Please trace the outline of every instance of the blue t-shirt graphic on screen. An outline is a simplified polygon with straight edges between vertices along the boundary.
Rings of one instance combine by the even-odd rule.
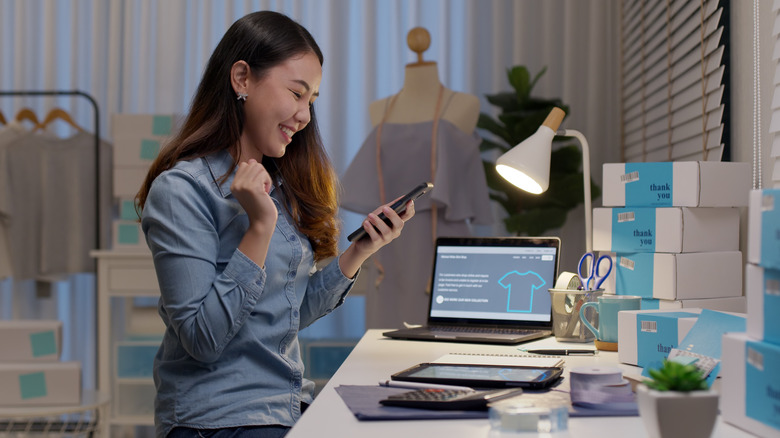
[[[546,284],[545,280],[536,272],[530,271],[523,273],[516,271],[512,271],[501,277],[498,282],[503,288],[507,289],[507,312],[531,313],[532,308],[534,291],[542,287]]]

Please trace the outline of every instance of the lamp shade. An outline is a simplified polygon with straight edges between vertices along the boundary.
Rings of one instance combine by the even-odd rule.
[[[561,109],[556,107],[552,110],[543,123],[535,133],[519,144],[514,147],[498,158],[496,162],[496,171],[505,179],[514,185],[530,193],[537,194],[544,192],[549,186],[549,179],[552,142],[565,114]]]

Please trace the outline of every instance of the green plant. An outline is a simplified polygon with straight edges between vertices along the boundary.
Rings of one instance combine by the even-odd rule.
[[[550,181],[548,190],[540,195],[529,194],[515,187],[502,178],[495,170],[495,162],[483,159],[491,199],[499,203],[508,215],[505,221],[506,231],[519,235],[543,235],[548,230],[562,227],[566,220],[567,213],[583,201],[583,176],[580,169],[582,156],[580,148],[568,138],[556,137],[553,143],[553,151],[551,157]],[[559,107],[569,114],[569,108],[559,99],[544,99],[531,96],[532,89],[545,72],[545,67],[532,78],[527,68],[523,66],[515,66],[507,71],[508,80],[514,91],[486,95],[488,102],[500,110],[497,119],[485,113],[480,114],[477,127],[492,134],[492,139],[484,138],[480,147],[482,152],[495,151],[502,154],[535,133],[553,107]],[[591,180],[592,199],[598,198],[602,191]]]
[[[701,371],[694,364],[682,364],[674,361],[664,360],[662,366],[656,369],[650,369],[649,372],[651,379],[645,382],[648,387],[660,391],[676,391],[685,392],[708,389],[708,385]]]

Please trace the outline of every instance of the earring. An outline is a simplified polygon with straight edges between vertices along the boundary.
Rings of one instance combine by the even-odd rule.
[[[246,93],[238,92],[237,95],[237,100],[247,101],[246,100],[246,99],[248,96],[248,94]]]

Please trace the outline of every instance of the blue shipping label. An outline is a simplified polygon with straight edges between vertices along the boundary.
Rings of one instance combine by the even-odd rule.
[[[668,355],[672,348],[677,348],[679,343],[678,318],[698,318],[698,314],[687,312],[665,312],[659,313],[638,314],[636,323],[637,337],[637,365],[649,369],[661,368],[663,361]]]
[[[746,354],[745,398],[745,416],[761,422],[776,429],[780,429],[780,378],[780,374],[776,371],[780,369],[780,347],[765,342],[747,341],[745,350]]]
[[[653,163],[625,163],[625,170],[626,174],[632,174],[636,177],[625,183],[625,206],[631,206],[654,207],[664,207],[673,205],[673,162],[655,162]]]
[[[640,296],[644,298],[653,298],[653,290],[654,253],[631,253],[616,256],[616,293],[622,295],[631,295]]]
[[[761,214],[761,266],[772,268],[780,268],[780,189],[765,189],[762,191]]]
[[[764,328],[764,340],[780,345],[780,320],[777,316],[780,312],[780,270],[764,269],[763,289],[764,297],[763,314]]]
[[[48,394],[47,389],[45,374],[44,372],[36,372],[32,373],[19,375],[19,379],[20,395],[22,400],[44,397]]]
[[[29,337],[32,355],[34,358],[51,355],[56,355],[57,351],[56,337],[53,330],[46,331],[35,333],[31,333]]]
[[[656,209],[652,208],[612,208],[612,251],[623,252],[655,252],[656,232]]]

